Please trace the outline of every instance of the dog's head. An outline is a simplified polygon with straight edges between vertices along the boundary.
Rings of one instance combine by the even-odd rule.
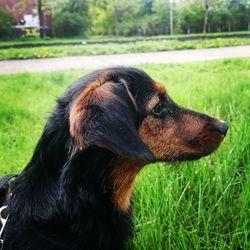
[[[109,149],[116,154],[124,157],[147,163],[157,161],[177,161],[197,159],[201,157],[209,154],[216,150],[227,133],[228,127],[226,123],[222,121],[211,117],[204,114],[192,111],[179,106],[171,99],[163,85],[153,80],[146,74],[139,70],[131,68],[114,68],[100,71],[92,82],[88,83],[75,99],[72,104],[69,117],[70,125],[70,133],[75,145],[76,150],[80,151],[92,146],[97,146]]]

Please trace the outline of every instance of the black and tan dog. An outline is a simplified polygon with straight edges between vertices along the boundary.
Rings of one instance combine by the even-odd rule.
[[[203,114],[180,107],[169,97],[163,85],[154,81],[145,73],[137,69],[120,67],[96,71],[80,79],[70,87],[58,101],[57,106],[48,121],[30,162],[13,184],[8,202],[8,219],[4,229],[3,250],[47,250],[114,249],[119,250],[124,248],[125,243],[132,231],[130,198],[133,190],[133,184],[136,176],[145,164],[160,161],[178,161],[198,159],[211,153],[218,147],[226,134],[228,127],[226,123]]]

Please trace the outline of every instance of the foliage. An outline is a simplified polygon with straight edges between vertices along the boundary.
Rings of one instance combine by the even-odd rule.
[[[209,26],[209,31],[215,32],[218,31],[224,31],[243,30],[247,30],[249,22],[250,22],[249,15],[250,8],[246,1],[230,0],[232,1],[221,0],[217,1],[213,0],[210,11],[209,16],[210,23]]]
[[[154,34],[168,34],[169,32],[169,5],[168,5],[166,0],[155,0],[152,5],[152,12],[153,12],[152,16],[154,23]]]
[[[56,13],[54,17],[54,27],[55,35],[59,37],[64,37],[83,36],[87,32],[89,25],[88,7],[88,2],[84,0],[71,0],[66,2],[62,2],[62,6],[61,11],[57,12]]]
[[[67,37],[82,36],[84,32],[84,29],[85,25],[84,20],[81,15],[77,13],[73,13],[68,11],[63,11],[56,15],[54,21],[54,31],[56,36],[61,37]]]
[[[91,32],[92,34],[105,35],[110,35],[115,33],[115,27],[114,16],[112,10],[103,2],[99,2],[97,1],[96,3],[90,6],[89,12],[89,16],[94,17],[96,18],[92,18],[91,28]]]
[[[133,33],[137,26],[138,25],[134,23],[138,12],[138,0],[133,1],[121,0],[109,1],[111,0],[94,0],[90,6],[90,17],[92,17],[92,23],[93,27],[92,30],[96,34],[116,34],[117,36],[122,35],[129,35],[133,34]]]
[[[76,45],[69,45],[53,46],[29,48],[16,48],[4,49],[0,50],[0,60],[13,59],[43,58],[68,56],[85,55],[113,54],[142,52],[161,51],[179,50],[188,49],[210,48],[219,47],[233,46],[240,45],[246,45],[250,44],[250,40],[246,38],[222,38],[203,40],[177,41],[179,40],[167,40],[158,38],[158,39],[148,41],[146,40],[141,40],[135,41],[127,42],[122,44],[109,42],[104,44],[88,44]],[[67,41],[64,42],[67,44]]]
[[[184,33],[184,34],[204,32],[222,32],[250,30],[250,0],[52,0],[38,0],[39,9],[39,13],[53,13],[54,22],[58,25],[55,28],[56,33],[60,36],[72,36],[71,32],[71,27],[76,26],[73,33],[79,35],[83,33],[90,36],[97,35],[107,35],[126,36],[142,35],[146,36],[170,34],[171,23],[173,24],[173,29],[175,34]],[[63,25],[66,25],[65,35],[63,33]],[[67,26],[67,22],[63,22],[62,18],[71,23]],[[22,4],[28,0],[21,0]],[[173,15],[173,22],[170,20]],[[81,30],[78,26],[83,26]],[[71,17],[68,16],[71,12]]]
[[[1,7],[0,8],[0,38],[9,38],[11,35],[12,26],[16,24],[16,21],[14,17],[5,9]]]
[[[143,169],[137,179],[134,201],[135,227],[135,236],[132,243],[132,249],[139,249],[143,250],[154,249],[250,249],[249,235],[250,221],[249,213],[250,201],[250,126],[249,100],[250,96],[250,59],[234,60],[216,62],[157,65],[150,65],[141,67],[156,80],[166,83],[168,91],[175,101],[181,105],[225,119],[229,123],[230,127],[227,137],[216,153],[199,161],[184,163],[180,165],[154,164]],[[45,122],[55,102],[56,97],[60,95],[71,82],[82,75],[82,71],[63,72],[40,74],[22,74],[7,76],[0,76],[0,91],[2,95],[0,101],[0,174],[12,173],[21,171],[30,159]]]
[[[180,23],[180,27],[182,32],[185,33],[198,33],[202,32],[202,28],[204,17],[204,12],[203,8],[201,4],[197,4],[196,2],[192,2],[192,3],[182,7],[180,11],[180,19],[181,17]]]
[[[187,0],[183,1],[171,0],[136,0],[132,1],[122,0],[89,0],[89,15],[92,21],[91,28],[92,34],[103,35],[101,34],[126,35],[148,35],[169,34],[170,30],[170,3],[173,2],[173,25],[175,33],[186,33],[201,32],[203,29],[205,14],[205,0]],[[206,31],[213,32],[242,30],[246,30],[250,29],[250,9],[249,0],[207,0],[208,6],[208,16]]]

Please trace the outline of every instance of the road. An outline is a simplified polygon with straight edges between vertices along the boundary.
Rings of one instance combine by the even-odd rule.
[[[0,61],[0,74],[10,74],[24,72],[42,72],[61,71],[75,69],[94,69],[112,66],[123,65],[133,65],[153,63],[153,64],[160,63],[168,63],[193,62],[215,60],[234,58],[250,58],[250,46],[235,46],[237,47],[214,48],[208,49],[186,50],[174,51],[141,53],[108,55],[86,56],[79,56],[55,58],[39,59],[17,60]]]

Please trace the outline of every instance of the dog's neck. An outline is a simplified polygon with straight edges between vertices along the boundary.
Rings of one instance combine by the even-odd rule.
[[[74,158],[63,170],[62,177],[66,189],[64,194],[69,194],[69,190],[75,190],[75,192],[79,189],[86,189],[97,194],[109,195],[112,202],[115,208],[123,212],[127,212],[130,207],[130,201],[136,176],[144,165],[144,163],[133,160],[119,157],[108,150],[102,148],[94,147],[83,152]],[[69,176],[71,176],[70,181],[68,184]]]
[[[134,161],[122,159],[108,150],[100,148],[90,148],[65,163],[57,174],[52,174],[46,167],[40,156],[38,149],[32,160],[23,173],[18,176],[15,186],[15,191],[12,197],[10,208],[10,217],[14,216],[18,216],[18,220],[24,221],[24,225],[18,232],[22,233],[23,227],[25,230],[29,229],[30,223],[37,222],[32,227],[36,233],[43,236],[47,241],[56,242],[60,239],[72,235],[74,241],[80,246],[85,242],[87,233],[94,236],[104,235],[104,237],[112,239],[113,235],[116,235],[117,239],[122,238],[124,230],[130,232],[131,227],[130,206],[130,198],[135,177],[139,170],[139,164],[135,164]],[[46,228],[40,227],[40,222]],[[65,231],[60,231],[61,227]],[[48,238],[51,234],[53,238]]]
[[[132,160],[125,159],[121,159],[116,161],[112,167],[111,176],[113,184],[113,189],[112,200],[118,209],[124,212],[128,211],[130,207],[131,196],[133,191],[134,184],[136,176],[143,166],[144,165],[143,163]]]
[[[73,208],[78,204],[83,204],[88,197],[95,196],[100,207],[113,206],[115,211],[125,213],[130,211],[130,201],[136,176],[144,164],[140,162],[119,157],[107,149],[95,147],[87,149],[74,157],[70,160],[66,160],[64,164],[59,168],[50,169],[52,166],[48,162],[48,157],[41,153],[39,144],[31,161],[23,173],[17,181],[19,193],[26,189],[29,190],[30,206],[36,208],[41,202],[49,208],[52,195],[55,202],[52,206],[56,207],[57,199],[59,206],[67,205]],[[47,196],[39,197],[44,191],[49,192],[51,197],[47,200],[43,200]],[[19,199],[18,204],[22,203]]]

